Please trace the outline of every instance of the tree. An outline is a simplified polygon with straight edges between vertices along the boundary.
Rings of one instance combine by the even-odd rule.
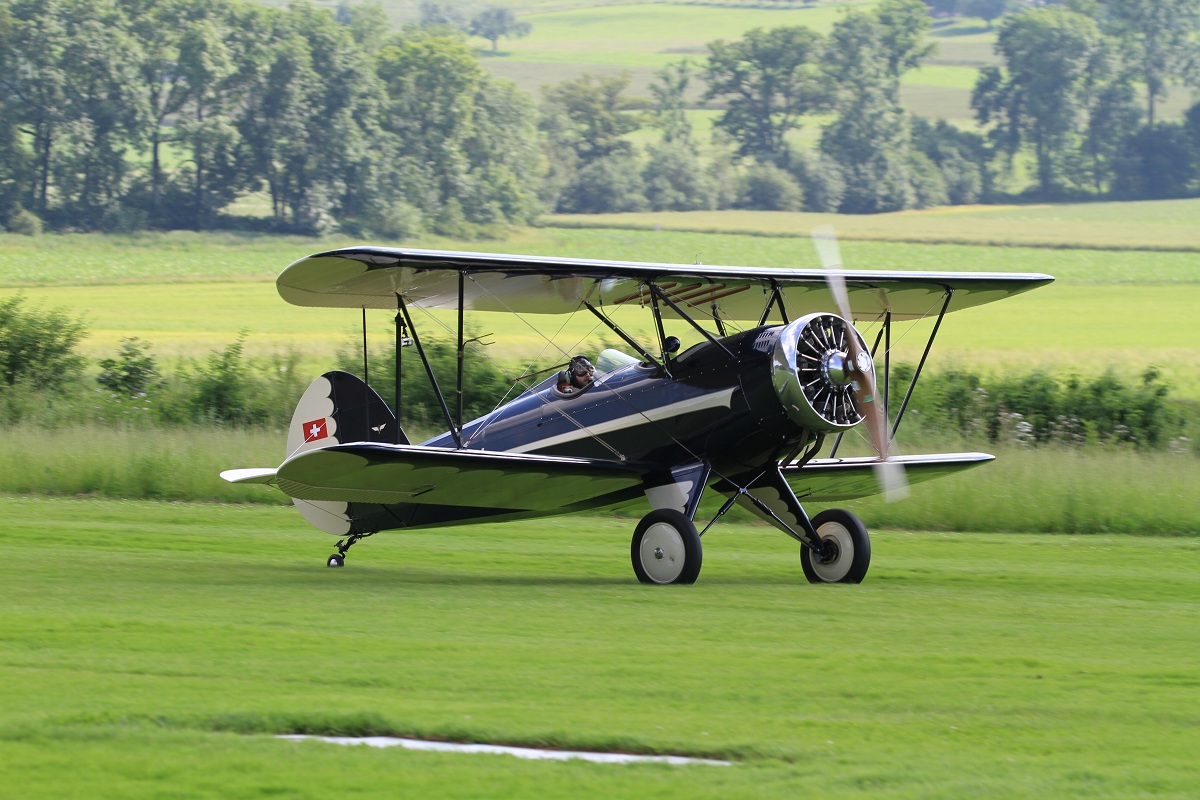
[[[931,25],[931,21],[927,8],[921,0],[884,0],[873,9],[874,16],[880,30],[879,37],[885,62],[885,73],[889,81],[888,87],[893,99],[899,103],[899,89],[902,76],[907,71],[918,68],[923,60],[936,51],[936,45],[926,41]]]
[[[180,60],[180,41],[194,20],[188,13],[191,5],[180,0],[119,0],[118,5],[124,9],[130,21],[129,31],[141,46],[141,58],[137,68],[148,103],[150,152],[151,208],[156,222],[161,216],[162,193],[165,180],[161,160],[161,151],[165,130],[164,124],[167,118],[179,114],[191,91],[185,71],[178,68]]]
[[[848,108],[823,131],[819,146],[821,151],[839,166],[844,186],[843,196],[838,210],[843,213],[875,213],[900,210],[915,206],[917,198],[910,169],[911,136],[907,114],[897,105],[889,102],[886,92],[877,89],[862,96],[859,103]]]
[[[124,190],[127,175],[126,148],[143,145],[148,109],[144,95],[138,90],[137,67],[142,55],[139,45],[127,34],[128,20],[120,10],[99,2],[76,2],[67,31],[71,42],[64,51],[62,63],[68,76],[65,93],[68,123],[64,128],[66,142],[53,172],[70,224],[87,228],[106,227],[119,224],[113,217]]]
[[[23,200],[26,195],[31,166],[28,152],[22,143],[18,128],[13,99],[6,95],[0,95],[0,225],[6,226],[20,214],[29,214],[23,210]],[[17,67],[11,61],[11,45],[14,26],[7,6],[0,6],[0,85],[4,85],[4,77]]]
[[[458,31],[466,31],[470,24],[466,13],[461,3],[453,2],[437,2],[437,0],[422,0],[419,6],[419,25],[426,28],[439,27],[449,28]]]
[[[1113,191],[1117,196],[1132,199],[1159,199],[1195,196],[1200,188],[1200,152],[1182,123],[1160,123],[1143,127],[1125,141],[1117,155]]]
[[[464,225],[529,220],[537,211],[535,192],[542,168],[533,125],[536,116],[531,99],[512,84],[489,79],[460,35],[437,29],[410,31],[394,39],[381,52],[376,67],[387,94],[383,126],[394,138],[394,151],[388,165],[392,199],[400,198],[420,208],[440,232],[462,234]]]
[[[1108,0],[1105,27],[1120,39],[1122,52],[1132,77],[1146,83],[1147,124],[1153,126],[1156,122],[1156,107],[1158,100],[1164,97],[1168,82],[1184,77],[1187,70],[1196,68],[1196,54],[1200,47],[1200,5],[1194,0]]]
[[[55,147],[66,113],[65,91],[68,78],[62,62],[67,44],[67,27],[70,11],[65,0],[28,0],[13,3],[5,9],[5,40],[0,50],[5,63],[0,75],[0,87],[4,88],[6,117],[16,122],[19,132],[29,139],[32,149],[32,160],[27,207],[43,216],[49,208],[51,176]]]
[[[688,147],[693,147],[691,139],[692,128],[686,113],[686,94],[691,78],[691,65],[686,58],[655,72],[656,80],[649,85],[655,102],[652,112],[658,126],[662,132],[662,141],[668,143],[681,143]]]
[[[1012,0],[966,0],[963,10],[965,14],[983,19],[986,23],[988,30],[992,29],[994,21],[1002,16],[1009,10]]]
[[[787,134],[799,128],[802,116],[828,108],[829,98],[818,69],[823,50],[823,37],[806,27],[794,26],[768,30],[754,29],[746,33],[743,39],[733,42],[718,40],[708,44],[709,55],[704,74],[708,87],[705,99],[723,98],[728,105],[715,124],[737,142],[738,155],[777,160],[787,155]]]
[[[532,25],[527,22],[521,22],[509,7],[489,6],[471,18],[469,26],[470,35],[483,37],[491,42],[493,52],[498,51],[498,41],[501,37],[508,38],[522,38],[528,35],[532,30]]]
[[[1052,195],[1073,182],[1068,170],[1071,152],[1078,150],[1089,98],[1094,92],[1094,77],[1104,53],[1100,33],[1094,21],[1079,14],[1055,7],[1044,7],[1007,17],[1001,26],[996,47],[1002,57],[1006,72],[996,67],[984,67],[972,93],[972,106],[982,127],[990,127],[993,139],[1011,156],[1025,145],[1034,151],[1039,188],[1044,195]]]
[[[873,213],[898,210],[934,201],[945,194],[931,189],[927,165],[913,156],[909,117],[900,103],[899,84],[904,73],[916,67],[932,50],[923,40],[930,24],[925,5],[917,0],[885,0],[870,12],[849,11],[836,23],[831,33],[824,68],[836,86],[835,104],[840,116],[822,132],[820,151],[838,165],[843,184],[840,209],[843,213]]]
[[[349,32],[327,13],[308,3],[295,3],[287,13],[255,9],[249,12],[258,20],[257,30],[267,34],[240,46],[248,54],[238,78],[246,87],[236,126],[249,152],[253,174],[267,182],[276,220],[287,228],[307,232],[320,232],[334,228],[339,217],[359,215],[378,185],[377,173],[388,154],[376,123],[382,99],[380,84],[364,53],[355,46]]]
[[[616,154],[631,152],[631,144],[621,137],[641,126],[636,116],[624,110],[629,103],[624,94],[630,83],[629,73],[623,72],[616,76],[606,76],[587,73],[574,80],[567,80],[543,90],[551,114],[559,111],[564,119],[559,133],[566,140],[585,166],[593,161]]]

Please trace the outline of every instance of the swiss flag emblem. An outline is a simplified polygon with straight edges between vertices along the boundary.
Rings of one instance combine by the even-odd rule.
[[[311,442],[323,439],[329,437],[327,422],[326,418],[319,419],[304,423],[302,427],[304,438],[304,442]]]

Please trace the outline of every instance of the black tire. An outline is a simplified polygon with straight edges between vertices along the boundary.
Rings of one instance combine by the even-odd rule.
[[[631,559],[635,574],[640,582],[650,584],[691,584],[696,581],[702,567],[702,549],[700,537],[695,526],[687,516],[673,509],[660,509],[648,513],[637,525],[631,544]]]
[[[344,557],[340,554],[332,554],[327,560],[327,567],[344,567]]]
[[[844,583],[859,584],[864,578],[870,565],[871,553],[869,535],[861,520],[855,514],[843,509],[828,509],[818,514],[812,519],[813,525],[823,541],[831,539],[837,546],[836,556],[830,561],[822,563],[815,559],[811,549],[807,545],[801,544],[801,566],[809,583]]]

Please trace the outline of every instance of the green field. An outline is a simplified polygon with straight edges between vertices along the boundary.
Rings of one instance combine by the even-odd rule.
[[[1163,371],[1176,396],[1200,400],[1200,351],[1193,309],[1200,305],[1200,200],[1063,206],[972,208],[858,217],[760,212],[604,216],[598,220],[554,217],[550,227],[514,231],[509,239],[466,243],[426,238],[412,245],[520,253],[670,262],[817,268],[813,246],[803,235],[816,225],[833,221],[842,239],[845,264],[851,268],[1042,272],[1056,276],[1057,283],[1023,296],[948,317],[934,351],[935,363],[988,371],[1040,367],[1067,374],[1097,374],[1110,365],[1129,378],[1153,364]],[[309,370],[328,369],[338,348],[352,347],[361,320],[354,312],[293,308],[277,298],[272,279],[288,263],[312,252],[353,243],[349,240],[179,233],[127,237],[90,235],[27,237],[0,234],[0,294],[21,291],[35,304],[63,307],[88,319],[93,332],[83,349],[95,358],[112,354],[123,336],[140,336],[165,358],[197,357],[226,346],[240,330],[248,331],[247,352],[269,359],[296,350]],[[595,346],[601,331],[591,317],[524,319],[478,313],[469,319],[480,333],[491,333],[488,355],[501,364],[522,362],[543,348],[541,329],[565,325],[558,343],[564,352]],[[899,360],[916,361],[930,323],[925,321],[897,339],[894,353]],[[631,308],[620,321],[638,334],[649,335],[651,321]],[[369,315],[375,342],[389,339],[390,314]],[[430,331],[446,330],[448,315],[424,320]]]
[[[503,40],[496,54],[486,45],[479,50],[484,66],[494,75],[515,81],[521,87],[536,94],[541,87],[592,72],[608,74],[627,71],[631,79],[630,94],[648,98],[655,71],[686,56],[698,68],[702,66],[711,41],[737,39],[751,29],[801,25],[825,34],[848,8],[870,6],[871,2],[821,3],[810,7],[736,3],[644,3],[551,5],[518,7],[523,19],[533,25],[532,33],[523,39]],[[995,36],[975,20],[965,19],[936,23],[929,38],[940,50],[923,69],[906,77],[903,99],[909,109],[924,117],[950,119],[965,125],[972,125],[969,95],[979,66],[995,62],[992,49]],[[704,86],[694,80],[690,100],[699,104]]]
[[[1192,538],[878,533],[871,572],[861,587],[810,586],[803,581],[793,541],[759,526],[721,526],[707,536],[705,569],[696,587],[642,587],[633,580],[627,558],[631,520],[589,520],[581,531],[550,521],[382,537],[356,546],[344,571],[322,566],[330,542],[283,508],[0,498],[0,557],[10,566],[0,591],[5,620],[0,632],[0,780],[10,797],[604,797],[1194,797],[1200,790],[1193,745],[1200,714],[1195,671],[1195,630],[1200,618],[1200,544]],[[446,739],[730,758],[732,768],[535,763],[506,757],[381,751],[275,741],[269,734],[293,732],[410,734]]]

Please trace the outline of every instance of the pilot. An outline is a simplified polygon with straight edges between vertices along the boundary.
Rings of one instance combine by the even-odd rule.
[[[557,387],[558,391],[569,394],[585,388],[593,383],[595,368],[585,356],[577,355],[571,359],[566,369],[559,373]]]

